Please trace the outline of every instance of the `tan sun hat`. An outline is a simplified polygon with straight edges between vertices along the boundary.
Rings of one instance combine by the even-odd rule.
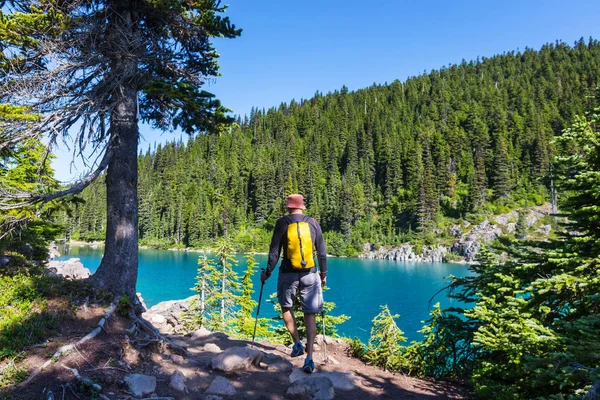
[[[295,209],[306,209],[303,196],[300,194],[292,194],[287,197],[287,199],[286,208]]]

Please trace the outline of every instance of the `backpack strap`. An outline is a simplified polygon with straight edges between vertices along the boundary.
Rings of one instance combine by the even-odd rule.
[[[284,218],[288,225],[289,225],[293,223],[294,223],[294,222],[290,215],[286,215],[285,217],[284,215]]]

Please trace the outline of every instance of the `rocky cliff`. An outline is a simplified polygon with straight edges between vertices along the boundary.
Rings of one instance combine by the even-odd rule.
[[[385,246],[376,249],[369,243],[365,244],[364,251],[360,257],[374,259],[384,259],[400,261],[431,262],[440,262],[455,261],[474,262],[477,254],[483,245],[497,239],[501,236],[513,234],[516,229],[516,225],[520,212],[526,213],[525,220],[527,228],[531,230],[543,218],[551,214],[551,204],[546,204],[526,210],[516,210],[489,218],[478,224],[473,224],[468,221],[464,221],[460,224],[455,224],[448,227],[445,232],[441,231],[439,234],[447,233],[451,238],[452,243],[448,245],[423,246],[419,252],[409,242],[397,247]],[[535,232],[538,236],[547,237],[550,233],[551,225],[539,225]]]

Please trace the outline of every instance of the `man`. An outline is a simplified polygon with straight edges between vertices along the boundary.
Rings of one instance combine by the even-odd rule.
[[[302,214],[305,208],[303,196],[299,194],[288,195],[286,206],[290,214],[277,220],[271,242],[267,268],[261,275],[261,280],[263,284],[270,276],[277,263],[283,249],[283,256],[279,271],[277,290],[279,303],[281,307],[283,320],[294,341],[293,349],[290,355],[296,357],[304,354],[304,347],[300,340],[292,310],[298,291],[307,332],[306,358],[303,368],[306,373],[312,373],[314,369],[314,363],[312,359],[314,342],[316,335],[316,314],[323,312],[323,304],[322,287],[326,282],[327,264],[326,251],[321,229],[317,221]],[[320,272],[319,276],[314,261],[314,250],[316,250]]]

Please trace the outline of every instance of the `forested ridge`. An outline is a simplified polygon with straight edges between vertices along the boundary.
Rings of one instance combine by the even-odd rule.
[[[274,221],[282,215],[284,197],[297,191],[305,196],[309,214],[321,221],[331,253],[351,255],[361,250],[363,243],[393,244],[414,238],[432,237],[434,231],[459,218],[473,219],[483,214],[500,212],[510,208],[539,204],[548,199],[555,137],[578,116],[593,105],[594,90],[600,81],[600,42],[580,40],[572,46],[561,42],[544,45],[539,51],[528,49],[443,67],[406,80],[350,92],[347,88],[325,95],[318,92],[311,99],[286,103],[272,109],[255,109],[219,134],[196,135],[186,143],[182,139],[150,149],[138,157],[139,179],[139,231],[141,244],[169,247],[204,247],[220,236],[230,236],[240,249],[265,248]],[[106,221],[104,189],[101,180],[85,190],[67,225],[72,238],[102,240]]]

